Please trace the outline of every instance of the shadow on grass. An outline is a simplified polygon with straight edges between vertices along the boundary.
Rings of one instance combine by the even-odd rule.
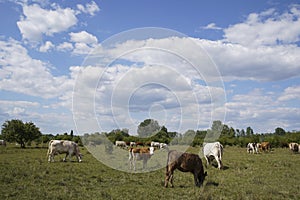
[[[213,186],[218,187],[219,185],[220,184],[213,181],[208,181],[205,186]]]

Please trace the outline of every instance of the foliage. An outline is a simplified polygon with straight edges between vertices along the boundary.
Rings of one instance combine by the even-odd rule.
[[[137,132],[138,132],[138,136],[143,138],[148,137],[149,137],[155,134],[159,131],[160,131],[161,128],[157,121],[152,119],[147,119],[145,120],[139,124]]]
[[[20,144],[22,148],[25,148],[26,143],[31,144],[32,141],[37,139],[41,137],[41,133],[39,129],[33,122],[29,122],[23,123],[23,120],[14,119],[13,120],[7,121],[3,123],[1,133],[3,138],[9,142],[16,142]]]

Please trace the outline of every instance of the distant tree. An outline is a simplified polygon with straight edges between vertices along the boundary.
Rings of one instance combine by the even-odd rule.
[[[247,127],[246,132],[246,136],[252,136],[254,133],[253,129],[251,127]]]
[[[137,130],[139,137],[149,137],[156,134],[161,128],[157,121],[152,119],[147,119],[140,123],[139,127],[138,125],[138,130]]]
[[[1,133],[4,139],[8,141],[9,142],[16,142],[20,144],[21,148],[25,148],[26,143],[30,143],[32,141],[40,137],[41,137],[41,133],[38,127],[36,127],[34,123],[30,122],[26,122],[25,125],[22,120],[14,119],[13,120],[7,121],[3,123]]]
[[[277,127],[275,130],[275,135],[285,135],[286,133],[286,132],[283,128]]]

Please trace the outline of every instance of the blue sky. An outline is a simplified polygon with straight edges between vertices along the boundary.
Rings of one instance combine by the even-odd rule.
[[[234,128],[245,129],[249,126],[256,132],[273,132],[279,126],[289,131],[300,130],[300,42],[300,1],[261,0],[243,1],[232,0],[225,3],[216,0],[210,1],[83,1],[18,0],[14,1],[0,0],[0,123],[16,118],[25,121],[33,121],[43,132],[52,134],[68,132],[73,129],[78,135],[86,132],[107,131],[118,128],[129,128],[131,134],[135,134],[137,125],[146,118],[153,117],[173,131],[183,132],[189,129],[208,129],[213,120],[220,120]],[[108,68],[103,64],[108,61],[113,61]]]

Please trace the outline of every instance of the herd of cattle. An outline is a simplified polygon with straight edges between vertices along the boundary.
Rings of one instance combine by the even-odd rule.
[[[168,144],[156,142],[151,142],[149,146],[138,146],[142,144],[134,142],[127,143],[123,141],[116,141],[116,147],[127,148],[129,153],[129,166],[130,170],[136,170],[136,161],[143,160],[143,169],[146,168],[148,160],[153,156],[156,149],[164,149],[168,151],[167,163],[166,168],[165,178],[165,182],[164,186],[167,187],[169,182],[173,188],[173,174],[176,169],[183,172],[191,172],[194,176],[194,182],[196,186],[201,186],[207,174],[204,170],[201,159],[197,154],[182,152],[175,150],[169,150]],[[79,148],[78,144],[72,141],[64,140],[51,140],[49,143],[47,155],[48,159],[48,162],[54,162],[54,156],[60,154],[65,154],[63,161],[67,161],[66,160],[68,156],[71,162],[72,156],[76,157],[78,162],[82,162],[82,155]],[[210,165],[214,158],[218,164],[218,170],[223,168],[222,160],[223,152],[223,145],[219,142],[214,142],[212,143],[203,143],[203,155],[206,161],[206,168]],[[263,142],[261,143],[248,143],[247,148],[247,153],[259,153],[263,151],[267,152],[271,150],[270,142]],[[289,143],[289,149],[293,152],[300,152],[300,144],[296,143]],[[4,140],[0,140],[0,145],[6,146],[6,142]]]

